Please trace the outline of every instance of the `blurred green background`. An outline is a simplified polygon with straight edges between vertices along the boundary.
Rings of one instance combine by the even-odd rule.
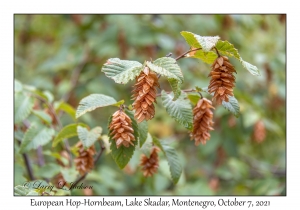
[[[172,184],[166,159],[161,155],[159,172],[152,178],[144,178],[139,166],[140,151],[136,151],[128,166],[122,170],[117,167],[110,154],[102,156],[95,168],[86,178],[84,183],[93,186],[93,190],[74,190],[71,195],[286,195],[286,189],[286,19],[285,15],[81,15],[14,15],[14,74],[16,79],[23,83],[52,93],[55,102],[64,98],[75,109],[82,98],[93,93],[100,93],[112,96],[117,100],[124,99],[126,104],[130,105],[130,94],[133,82],[123,85],[116,84],[101,72],[102,66],[108,58],[117,57],[121,59],[138,61],[142,63],[146,60],[155,59],[172,52],[174,57],[190,49],[179,32],[188,31],[204,36],[220,36],[222,40],[227,40],[235,46],[244,60],[256,65],[261,73],[260,77],[253,76],[243,68],[238,61],[231,59],[237,71],[234,93],[240,105],[241,116],[236,118],[221,106],[216,107],[214,114],[215,130],[211,132],[212,137],[206,144],[196,147],[190,139],[187,130],[175,122],[166,112],[161,103],[161,99],[157,98],[156,117],[148,123],[150,133],[171,143],[179,154],[183,168],[183,172],[177,185]],[[210,66],[197,59],[180,59],[179,64],[186,79],[182,89],[208,86]],[[36,179],[50,179],[60,170],[52,156],[45,155],[52,151],[51,143],[43,147],[45,158],[45,166],[39,166],[35,150],[28,153]],[[78,121],[87,123],[90,127],[101,126],[107,135],[107,122],[109,117],[117,108],[111,107],[98,109],[81,117]],[[15,153],[15,185],[21,184],[29,178],[21,154]],[[64,113],[60,119],[64,127],[74,121]],[[167,80],[161,79],[161,89],[170,90]],[[77,142],[78,138],[70,138],[71,147]],[[33,116],[29,121],[37,120]]]

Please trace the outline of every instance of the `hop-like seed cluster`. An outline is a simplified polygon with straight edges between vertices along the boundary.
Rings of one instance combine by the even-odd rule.
[[[236,72],[233,65],[229,62],[229,59],[225,56],[219,56],[212,65],[212,69],[209,75],[211,78],[208,90],[209,93],[213,93],[214,95],[212,100],[216,100],[217,103],[220,104],[224,101],[228,102],[229,100],[229,96],[233,96],[233,89],[235,81],[235,77],[232,72]]]
[[[141,122],[144,120],[149,120],[153,118],[155,114],[155,108],[153,102],[156,102],[156,87],[159,87],[158,78],[156,74],[156,73],[150,71],[148,67],[145,67],[141,74],[136,78],[136,82],[134,86],[132,99],[134,100],[133,107],[135,111],[135,118],[139,124]]]
[[[144,154],[142,154],[140,164],[140,166],[142,166],[143,175],[146,177],[151,176],[157,172],[159,165],[159,161],[158,152],[161,150],[157,147],[153,147],[151,151],[150,157],[149,158]]]
[[[213,113],[210,108],[214,109],[214,108],[211,101],[205,98],[201,98],[197,103],[197,104],[193,110],[193,125],[194,125],[192,133],[190,134],[191,138],[191,140],[195,139],[195,145],[197,146],[201,143],[206,145],[206,141],[210,139],[210,136],[209,131],[214,129],[211,127],[213,124],[212,118],[213,120]]]
[[[134,134],[133,136],[134,131],[132,127],[132,122],[131,120],[121,108],[120,110],[116,111],[112,116],[112,120],[109,126],[110,134],[112,137],[116,142],[117,149],[118,148],[122,145],[128,148],[131,144],[132,145],[134,146],[133,141],[135,141],[135,139]]]
[[[82,175],[91,170],[94,166],[94,162],[93,157],[95,154],[96,153],[94,145],[93,145],[85,150],[85,149],[81,142],[79,141],[76,145],[77,149],[78,147],[78,152],[79,154],[75,159],[74,161],[76,165],[76,170]]]
[[[260,120],[256,122],[254,126],[254,131],[253,135],[254,139],[257,143],[260,143],[264,141],[266,137],[266,131],[265,126],[263,122],[263,121]]]

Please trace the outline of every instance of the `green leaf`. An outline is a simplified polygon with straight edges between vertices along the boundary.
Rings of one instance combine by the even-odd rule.
[[[219,53],[227,56],[234,57],[239,60],[240,58],[240,56],[237,49],[233,47],[235,46],[234,45],[230,43],[226,40],[226,41],[219,40],[216,45],[217,50],[218,48]]]
[[[257,67],[245,61],[241,58],[240,57],[240,62],[241,62],[243,67],[248,70],[251,74],[256,76],[260,76],[260,73]]]
[[[129,82],[131,80],[135,79],[135,77],[139,75],[142,70],[143,65],[140,63],[136,61],[121,60],[118,58],[111,58],[107,60],[107,61],[103,66],[101,71],[104,72],[107,77],[112,79],[117,83],[121,84],[125,84]]]
[[[82,143],[85,148],[88,148],[93,145],[95,141],[97,141],[99,137],[100,137],[102,132],[102,128],[100,127],[96,127],[90,130],[90,132],[87,128],[79,126],[78,124],[77,129],[78,136]]]
[[[172,79],[168,79],[168,81],[173,91],[174,95],[173,99],[171,100],[175,100],[173,101],[177,100],[181,93],[181,83],[177,80],[170,78]]]
[[[78,135],[77,132],[77,127],[78,125],[84,127],[88,127],[88,126],[82,123],[76,123],[68,125],[61,129],[61,130],[57,135],[54,140],[52,144],[52,147],[56,147],[56,145],[62,141],[62,140],[73,137]]]
[[[199,101],[201,97],[198,95],[192,94],[188,94],[188,97],[193,105],[196,105],[198,101]]]
[[[186,31],[182,31],[181,34],[185,39],[188,44],[192,47],[197,48],[201,47],[204,52],[207,52],[211,50],[216,44],[220,38],[219,36],[202,36]]]
[[[181,70],[175,59],[170,57],[163,57],[154,61],[153,64],[162,68],[163,68],[173,74],[177,76],[176,77],[180,79],[181,82],[185,81]],[[157,73],[159,73],[158,71]]]
[[[89,112],[94,110],[97,108],[113,105],[117,103],[117,101],[113,98],[112,97],[101,94],[92,94],[82,99],[79,103],[79,105],[76,112],[76,118],[78,118],[87,112]]]
[[[153,143],[160,148],[163,152],[167,160],[170,167],[171,176],[174,183],[175,184],[177,183],[180,177],[182,172],[182,168],[180,163],[179,158],[177,155],[177,153],[174,148],[170,147],[165,141],[161,141],[154,137],[152,137],[153,139]]]
[[[233,47],[235,46],[227,41],[223,41],[219,40],[216,46],[217,50],[218,48],[219,53],[224,54],[222,55],[230,56],[235,58],[241,62],[243,67],[248,70],[251,74],[256,76],[260,76],[260,73],[257,67],[243,60],[241,56],[239,54],[237,49]]]
[[[21,143],[20,149],[20,153],[23,153],[32,149],[36,149],[40,146],[42,146],[46,144],[51,140],[55,133],[55,132],[52,128],[48,128],[43,126],[39,126],[33,122],[28,129],[25,134],[23,139]]]
[[[73,120],[76,120],[76,112],[74,108],[72,106],[65,102],[58,102],[54,104],[55,110],[57,114],[59,111],[63,111],[72,117]]]
[[[237,117],[239,117],[240,113],[240,109],[237,99],[233,96],[229,96],[229,102],[222,101],[222,104],[225,108],[226,109],[232,113]]]
[[[193,121],[192,108],[188,100],[186,100],[187,96],[187,94],[183,92],[177,100],[175,101],[172,100],[173,96],[173,93],[168,94],[163,90],[161,94],[162,101],[163,105],[166,109],[167,113],[179,123],[189,130],[191,130],[193,126]]]
[[[15,79],[14,82],[14,91],[17,92],[21,92],[23,88],[23,87],[22,83]]]
[[[15,96],[15,103],[14,116],[15,120],[14,123],[16,124],[21,122],[28,117],[34,105],[34,102],[32,98],[27,95],[26,95],[22,93],[16,93]]]
[[[206,52],[201,51],[203,50],[200,50],[196,51],[194,55],[191,54],[190,56],[188,53],[187,57],[190,57],[199,59],[206,63],[211,64],[214,62],[217,57],[217,54],[212,51]]]
[[[139,142],[140,148],[142,147],[145,142],[147,138],[148,130],[148,126],[147,121],[144,121],[138,124],[139,132]]]
[[[146,63],[147,66],[153,71],[167,78],[172,89],[175,94],[173,100],[177,99],[181,93],[181,84],[182,84],[184,80],[182,72],[175,59],[168,57],[164,57],[156,60],[152,63],[148,61]]]
[[[122,169],[127,165],[127,164],[130,160],[134,152],[135,148],[135,147],[138,143],[137,138],[138,140],[139,135],[138,130],[138,125],[134,118],[134,115],[132,111],[125,110],[126,114],[131,118],[132,122],[132,126],[134,130],[135,141],[133,141],[134,145],[135,146],[131,146],[127,147],[122,146],[117,149],[116,145],[116,141],[112,139],[111,138],[110,131],[109,134],[111,145],[110,147],[112,156],[115,161],[121,170]],[[109,125],[111,122],[112,116],[111,118],[110,116]]]
[[[125,101],[123,100],[121,100],[116,103],[112,105],[118,107],[119,107],[123,104],[124,104]]]
[[[181,92],[181,83],[185,82],[184,81],[184,78],[181,70],[175,59],[170,57],[163,57],[154,61],[153,64],[154,64],[163,68],[175,75],[178,77],[176,78],[168,78],[168,81],[175,95],[174,96],[173,100],[175,100],[180,96]],[[180,82],[178,80],[179,78]]]
[[[32,113],[38,117],[44,122],[48,124],[48,125],[51,124],[52,120],[51,116],[43,111],[37,110],[33,110]]]

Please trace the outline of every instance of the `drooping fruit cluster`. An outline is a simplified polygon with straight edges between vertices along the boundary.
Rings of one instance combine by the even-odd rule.
[[[153,147],[151,151],[150,157],[149,158],[144,154],[142,154],[140,164],[140,166],[142,166],[143,175],[146,177],[151,176],[157,172],[159,165],[159,161],[158,152],[161,150],[157,147]]]
[[[150,71],[148,67],[145,67],[141,74],[136,78],[136,82],[134,86],[132,98],[134,100],[133,107],[134,111],[135,109],[135,118],[137,121],[139,123],[145,120],[149,120],[153,118],[155,114],[155,108],[153,103],[156,102],[156,88],[159,87],[158,78],[155,72]]]
[[[210,136],[209,131],[214,129],[211,127],[213,124],[212,118],[213,120],[213,112],[210,110],[214,108],[211,101],[205,98],[201,98],[197,103],[197,104],[193,110],[193,125],[194,125],[192,133],[190,134],[191,138],[191,140],[195,139],[195,145],[197,146],[201,143],[206,145],[206,141],[210,139]]]
[[[79,154],[75,159],[74,161],[76,165],[76,170],[82,175],[90,171],[94,166],[94,162],[93,157],[95,154],[96,153],[94,145],[86,149],[84,147],[80,140],[76,145],[77,149],[78,147],[78,152]]]
[[[132,121],[124,111],[121,107],[119,110],[115,112],[112,116],[112,120],[109,126],[110,134],[110,135],[114,141],[115,139],[117,148],[118,148],[122,145],[126,147],[129,147],[130,145],[134,146],[133,141],[135,141],[135,139],[134,134],[133,136],[134,131],[132,127]]]
[[[266,131],[265,126],[263,122],[263,121],[260,120],[256,122],[254,126],[254,130],[253,134],[254,140],[258,143],[260,143],[264,141],[266,137]]]
[[[208,91],[209,93],[213,93],[214,95],[212,100],[216,100],[217,104],[221,104],[223,100],[224,101],[228,102],[229,100],[229,96],[233,96],[233,89],[235,81],[235,77],[232,72],[236,72],[233,65],[229,62],[229,59],[225,56],[221,56],[216,59],[212,65],[212,69],[209,75],[209,77],[211,77],[210,83],[208,87]]]

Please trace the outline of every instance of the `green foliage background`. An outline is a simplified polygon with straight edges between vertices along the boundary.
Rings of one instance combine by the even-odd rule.
[[[93,185],[93,191],[73,190],[71,195],[82,195],[90,193],[97,195],[286,195],[286,50],[285,15],[279,15],[15,15],[14,20],[14,72],[15,78],[22,83],[46,92],[45,96],[50,103],[66,98],[69,105],[76,109],[81,99],[92,93],[104,94],[129,104],[133,81],[125,85],[115,83],[101,72],[102,65],[110,58],[117,58],[142,62],[146,60],[156,59],[172,52],[174,58],[190,48],[179,32],[188,31],[204,36],[220,36],[222,40],[227,40],[234,45],[245,60],[257,66],[262,76],[255,77],[244,69],[238,61],[231,59],[237,71],[234,93],[239,102],[241,114],[238,119],[221,106],[217,107],[214,113],[215,130],[211,132],[212,137],[206,144],[196,147],[190,139],[187,130],[168,115],[159,97],[156,107],[156,117],[148,123],[149,133],[170,143],[178,152],[183,172],[177,185],[172,184],[167,161],[161,154],[159,172],[152,178],[144,178],[139,167],[139,152],[135,152],[128,166],[120,170],[109,153],[101,157],[94,169],[84,180],[85,185]],[[40,167],[36,149],[27,152],[33,168],[33,172],[36,179],[49,181],[62,170],[56,162],[56,158],[62,147],[52,148],[52,142],[46,142],[42,149],[46,164]],[[181,89],[208,86],[210,65],[193,58],[178,61],[185,78]],[[104,107],[80,117],[80,121],[92,128],[102,126],[104,135],[108,133],[107,124],[109,117],[118,108],[114,107]],[[20,129],[15,129],[14,186],[21,185],[29,179],[24,160],[19,152],[19,142],[25,133]],[[29,111],[28,122],[40,124],[50,122],[49,117]],[[263,122],[266,136],[261,143],[254,139],[255,125],[259,121]],[[63,126],[74,123],[74,119],[65,113],[59,118]],[[44,106],[30,100],[28,107],[33,107],[37,111],[45,111]],[[78,68],[81,68],[79,79],[73,88],[72,79]],[[161,88],[167,91],[171,90],[166,78],[161,80]],[[76,145],[78,137],[69,138],[70,146]],[[23,96],[15,99],[15,105],[24,101]],[[75,177],[74,173],[68,172],[70,182]],[[15,127],[22,126],[22,122],[17,122],[15,117]],[[15,92],[20,87],[16,83]],[[207,93],[205,97],[212,98]],[[96,150],[100,150],[97,144]]]

